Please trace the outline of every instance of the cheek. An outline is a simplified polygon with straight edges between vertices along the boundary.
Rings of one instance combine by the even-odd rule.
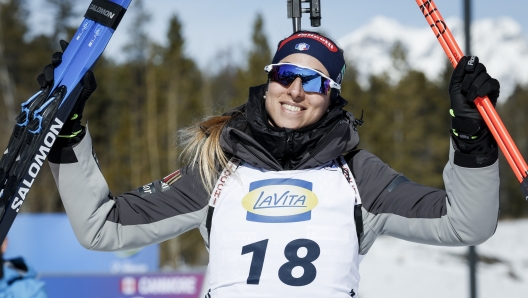
[[[313,105],[312,105],[319,113],[323,113],[324,114],[328,109],[330,105],[330,101],[329,96],[323,96],[325,97],[320,97],[313,101]]]
[[[274,104],[278,102],[279,98],[284,91],[279,88],[277,88],[276,84],[271,83],[268,89],[265,94],[265,105],[266,111],[267,111],[269,115],[270,113],[274,107]]]
[[[274,114],[275,116],[275,112],[273,103],[273,99],[274,97],[269,93],[271,92],[266,92],[266,96],[264,100],[264,104],[267,115],[274,121],[275,119]]]
[[[269,86],[268,84],[268,89],[266,93],[266,99],[272,99],[272,100],[277,98],[283,93],[287,90],[279,84],[275,82],[270,82]]]

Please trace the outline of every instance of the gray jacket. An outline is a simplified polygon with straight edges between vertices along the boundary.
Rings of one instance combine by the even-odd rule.
[[[357,182],[362,201],[363,231],[361,238],[360,254],[366,254],[378,235],[388,235],[407,240],[421,243],[446,246],[475,245],[483,242],[493,235],[497,225],[499,209],[499,182],[497,148],[491,148],[489,153],[481,155],[459,152],[452,140],[448,160],[443,173],[445,190],[431,188],[413,182],[391,168],[373,154],[356,148],[359,141],[354,117],[341,109],[344,104],[336,104],[327,117],[306,131],[293,132],[269,127],[262,104],[262,86],[251,90],[247,105],[231,112],[233,119],[223,131],[221,137],[221,144],[226,154],[237,157],[254,165],[273,170],[310,168],[324,163],[343,154]],[[118,196],[113,196],[101,172],[93,150],[90,136],[87,131],[85,137],[76,145],[52,149],[49,157],[50,165],[68,216],[79,242],[88,249],[108,251],[135,248],[164,241],[194,228],[199,228],[208,247],[206,223],[210,195],[202,185],[197,167],[186,166],[164,178]],[[273,148],[265,148],[268,143],[273,142],[275,148],[286,137],[284,145],[292,150],[280,150],[282,155],[273,154]],[[270,138],[263,142],[261,137]]]

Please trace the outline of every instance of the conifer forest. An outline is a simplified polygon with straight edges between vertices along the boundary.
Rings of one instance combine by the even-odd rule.
[[[135,30],[118,32],[134,42],[123,48],[126,61],[118,63],[102,56],[94,70],[99,89],[89,98],[83,117],[87,121],[101,168],[114,196],[162,178],[181,167],[176,131],[208,115],[220,114],[246,101],[248,87],[265,83],[266,77],[263,67],[270,63],[276,42],[268,39],[263,29],[264,19],[256,14],[252,24],[251,46],[245,54],[242,65],[225,62],[219,52],[218,69],[214,73],[202,71],[186,53],[181,21],[176,14],[171,18],[164,46],[150,41],[145,25],[151,17],[145,10],[137,9],[125,17],[134,18]],[[354,61],[348,61],[341,94],[349,103],[346,108],[359,118],[363,112],[364,125],[359,128],[360,148],[373,152],[394,169],[405,174],[412,181],[443,189],[442,172],[448,157],[450,131],[449,98],[447,89],[452,69],[446,58],[444,74],[437,81],[431,81],[421,72],[408,68],[404,51],[395,43],[392,54],[394,64],[405,71],[404,77],[394,85],[383,75],[370,77],[368,88],[361,87],[354,72]],[[50,60],[51,54],[60,50],[59,39],[69,40],[76,29],[70,26],[70,20],[81,18],[74,13],[73,0],[46,0],[55,13],[52,34],[27,37],[29,30],[27,21],[28,9],[25,1],[17,0],[0,1],[0,146],[2,150],[6,147],[22,102],[35,93],[39,88],[36,78]],[[518,86],[513,95],[496,108],[524,157],[528,157],[528,86]],[[202,238],[196,229],[161,244],[161,266],[177,268],[183,264],[198,265],[207,264],[207,257]],[[20,212],[44,213],[64,211],[55,183],[48,167],[43,167]],[[528,216],[527,203],[520,192],[517,180],[501,153],[501,218],[519,218]],[[132,5],[146,5],[146,1],[136,0]]]

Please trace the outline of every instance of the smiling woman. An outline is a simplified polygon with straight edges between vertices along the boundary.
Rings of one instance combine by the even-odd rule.
[[[282,40],[269,66],[263,66],[269,76],[262,76],[264,84],[251,88],[246,103],[223,114],[208,118],[180,131],[180,143],[184,148],[181,159],[188,165],[163,178],[117,197],[111,194],[94,156],[89,132],[82,127],[73,137],[53,147],[50,162],[66,210],[77,237],[83,246],[97,250],[121,250],[139,247],[163,241],[198,227],[210,252],[208,271],[208,297],[274,297],[356,297],[359,285],[359,264],[379,235],[388,235],[415,242],[439,245],[469,245],[483,242],[494,233],[498,215],[498,148],[465,94],[485,93],[496,99],[499,84],[487,74],[483,65],[468,67],[463,63],[455,70],[450,88],[453,122],[450,155],[444,171],[445,191],[413,183],[369,152],[359,149],[358,126],[363,122],[342,108],[348,103],[339,93],[346,68],[342,50],[331,39],[316,32],[300,31]],[[72,136],[71,132],[61,132],[61,136]]]
[[[321,90],[325,85],[325,78],[320,75],[315,78],[302,76],[309,69],[299,66],[302,65],[314,69],[319,69],[328,77],[328,72],[321,62],[314,57],[303,54],[292,54],[279,61],[289,66],[294,66],[294,67],[287,79],[280,80],[280,67],[285,68],[285,65],[278,65],[271,69],[269,78],[270,82],[266,95],[265,105],[269,118],[271,124],[277,127],[281,127],[291,129],[299,129],[317,122],[326,113],[330,103],[330,94],[327,89]],[[318,88],[313,90],[307,88],[310,84],[314,85]],[[301,73],[296,75],[296,71]]]

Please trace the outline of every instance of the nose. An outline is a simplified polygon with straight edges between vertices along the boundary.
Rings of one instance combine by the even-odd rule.
[[[301,78],[297,77],[291,84],[288,88],[288,93],[292,98],[293,100],[298,101],[302,100],[303,99],[305,94],[302,86],[302,82]]]

